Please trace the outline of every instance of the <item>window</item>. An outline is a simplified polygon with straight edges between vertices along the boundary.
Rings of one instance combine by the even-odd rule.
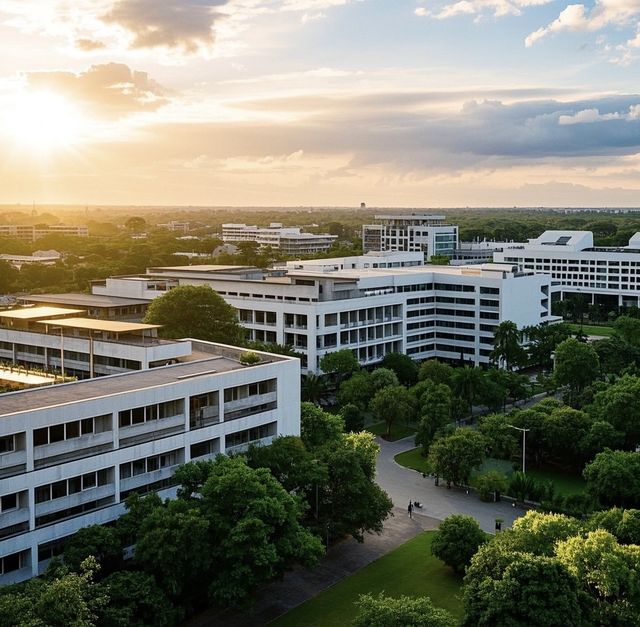
[[[111,430],[111,414],[97,416],[37,429],[34,430],[34,446],[40,446],[76,438],[87,435],[109,431]]]
[[[28,551],[22,551],[20,552],[5,556],[0,559],[0,575],[2,575],[19,570],[27,566],[28,558]]]
[[[104,469],[64,480],[58,481],[48,485],[36,487],[35,492],[35,502],[39,503],[68,496],[82,491],[100,486],[108,485],[110,483],[111,469]]]
[[[0,437],[0,454],[11,452],[15,451],[15,435],[10,435],[8,436],[4,436]]]
[[[13,510],[18,509],[18,504],[19,502],[18,497],[18,493],[1,496],[0,499],[0,512],[4,512]]]

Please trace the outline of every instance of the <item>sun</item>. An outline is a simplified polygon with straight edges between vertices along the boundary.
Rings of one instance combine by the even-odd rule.
[[[80,108],[74,103],[54,92],[46,91],[24,91],[17,96],[4,117],[5,131],[19,148],[36,153],[46,153],[71,147],[82,140],[87,127],[87,121]]]

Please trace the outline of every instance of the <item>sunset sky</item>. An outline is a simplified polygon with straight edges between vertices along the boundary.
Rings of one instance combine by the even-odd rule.
[[[146,204],[167,205],[352,205],[393,206],[640,205],[640,0],[598,0],[576,5],[561,0],[0,0],[0,203]]]

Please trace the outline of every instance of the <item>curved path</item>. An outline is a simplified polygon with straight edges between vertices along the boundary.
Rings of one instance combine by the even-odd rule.
[[[445,485],[435,486],[433,477],[423,477],[421,473],[401,466],[394,461],[394,455],[414,448],[413,435],[409,437],[395,442],[388,442],[380,438],[375,438],[381,449],[377,462],[377,482],[388,493],[396,507],[402,507],[406,510],[409,500],[418,501],[423,505],[423,509],[413,509],[416,516],[426,516],[441,520],[454,513],[468,514],[477,519],[482,529],[488,532],[495,532],[495,518],[503,518],[503,528],[511,526],[513,521],[524,514],[524,509],[512,507],[511,502],[486,503],[481,501],[476,493],[457,488],[447,489]]]

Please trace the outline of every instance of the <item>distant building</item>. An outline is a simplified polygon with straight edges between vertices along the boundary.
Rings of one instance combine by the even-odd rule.
[[[68,236],[88,237],[88,227],[84,226],[64,225],[51,225],[43,227],[38,227],[31,225],[0,225],[0,236],[15,238],[32,242],[47,235],[56,234]]]
[[[337,235],[325,234],[317,234],[302,232],[300,227],[285,227],[280,223],[273,223],[268,227],[248,226],[244,224],[227,223],[222,225],[222,238],[225,243],[236,243],[250,241],[256,242],[261,246],[269,246],[288,255],[308,255],[327,251],[337,239]]]
[[[60,252],[53,250],[46,251],[37,251],[30,255],[0,254],[0,259],[6,261],[19,270],[24,265],[30,265],[34,264],[43,265],[52,265],[59,261],[62,257]]]
[[[171,221],[168,223],[163,224],[159,224],[156,226],[164,228],[170,231],[187,233],[190,229],[190,223],[181,221]]]
[[[562,299],[571,294],[584,294],[592,303],[616,307],[640,306],[640,233],[633,234],[627,246],[617,247],[594,247],[592,231],[570,231],[548,230],[537,238],[529,239],[527,243],[512,244],[510,248],[494,253],[494,261],[501,263],[514,263],[523,271],[533,271],[549,275],[552,280],[552,290]]]
[[[424,261],[428,261],[434,256],[443,256],[452,257],[458,243],[458,226],[446,224],[444,215],[404,214],[394,215],[389,214],[375,215],[376,224],[363,225],[362,230],[363,249],[365,253],[372,251],[390,251],[423,252]]]

